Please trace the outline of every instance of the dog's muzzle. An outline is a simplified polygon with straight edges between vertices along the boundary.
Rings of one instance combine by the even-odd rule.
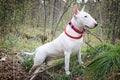
[[[95,27],[98,25],[96,22]]]

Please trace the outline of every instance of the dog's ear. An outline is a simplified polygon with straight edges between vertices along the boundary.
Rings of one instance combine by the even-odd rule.
[[[78,12],[79,13],[78,7],[76,5],[74,8],[74,17],[76,20],[77,17]]]
[[[74,9],[74,14],[77,15],[79,11],[77,6],[75,6]]]
[[[85,7],[85,4],[81,10],[82,11],[84,11]]]

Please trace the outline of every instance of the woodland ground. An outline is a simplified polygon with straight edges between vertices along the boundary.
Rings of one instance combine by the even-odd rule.
[[[27,75],[28,77],[28,70],[29,70],[31,66],[32,62],[30,62],[31,64],[26,64],[28,63],[23,64],[24,59],[25,60],[22,55],[23,52],[26,51],[31,52],[35,50],[38,46],[42,45],[42,41],[44,37],[45,41],[45,43],[49,42],[51,40],[52,36],[51,34],[50,36],[50,31],[48,28],[46,32],[47,32],[47,36],[40,35],[44,33],[42,33],[42,29],[39,27],[32,27],[28,25],[23,25],[25,26],[19,26],[18,29],[19,27],[19,31],[16,35],[16,33],[10,33],[5,36],[4,35],[4,39],[2,43],[1,43],[2,45],[0,46],[1,48],[0,52],[3,53],[0,56],[0,58],[2,58],[6,56],[7,57],[5,61],[1,62],[0,63],[1,63],[0,66],[1,64],[0,71],[1,71],[0,76],[1,80],[10,80],[14,79],[15,80],[19,80],[24,79]],[[82,50],[84,52],[86,50],[87,46],[84,42],[84,44]],[[94,41],[91,37],[92,41],[91,43],[95,42],[92,46],[96,45],[97,43],[97,39],[95,40]],[[61,65],[62,70],[62,74],[64,74],[64,70],[63,61],[62,59],[62,67]],[[62,31],[62,30],[56,32],[56,36],[58,36]],[[79,76],[77,76],[73,79],[75,79],[79,78]],[[59,72],[59,70],[56,72],[61,73],[61,69]],[[25,65],[28,65],[26,68]],[[28,60],[30,59],[28,58],[27,58]],[[78,63],[77,65],[79,65]],[[53,70],[52,72],[54,72]]]
[[[1,61],[0,64],[0,79],[3,80],[28,80],[30,76],[29,77],[28,72],[31,67],[33,63],[33,57],[25,56],[21,54],[25,51],[32,52],[39,46],[43,44],[42,42],[45,41],[45,43],[51,41],[52,37],[51,32],[50,34],[50,29],[47,29],[46,34],[46,36],[43,36],[43,32],[42,34],[43,29],[39,27],[33,27],[29,25],[18,26],[19,30],[20,31],[16,33],[12,32],[4,36],[4,40],[2,42],[0,46],[0,52],[3,54],[0,54],[0,59],[4,57],[7,57],[5,61]],[[36,78],[36,80],[72,80],[84,80],[84,77],[86,76],[83,75],[86,64],[87,66],[91,61],[91,60],[84,63],[84,65],[80,65],[77,60],[77,56],[76,55],[72,55],[70,63],[70,69],[72,73],[70,76],[66,76],[65,74],[64,67],[64,59],[60,59],[55,61],[53,61],[48,64],[50,66],[48,67],[47,65],[43,65],[43,67],[41,67],[41,70],[43,70],[43,72],[39,74]],[[97,39],[95,35],[87,34],[85,33],[84,37],[84,41],[85,41],[82,48],[82,53],[85,54],[86,54],[88,49],[90,49],[90,47],[94,47],[97,45],[101,44],[102,42]],[[56,37],[62,32],[63,28],[62,29],[57,31],[56,34],[56,36],[54,38]],[[91,30],[92,33],[94,33],[98,28]],[[107,80],[111,80],[113,79],[109,79]]]

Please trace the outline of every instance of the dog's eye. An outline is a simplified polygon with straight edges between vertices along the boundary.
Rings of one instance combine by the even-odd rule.
[[[87,18],[87,16],[83,16],[86,18]]]

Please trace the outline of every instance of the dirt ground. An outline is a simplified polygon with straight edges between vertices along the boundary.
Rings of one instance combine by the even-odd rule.
[[[27,76],[27,72],[23,69],[22,64],[21,66],[22,63],[20,59],[18,59],[16,55],[18,54],[16,53],[12,53],[8,55],[9,54],[4,54],[9,52],[8,51],[7,49],[0,49],[0,54],[1,52],[0,57],[0,80],[22,80]]]
[[[13,52],[9,52],[10,50],[3,48],[5,49],[0,49],[0,80],[29,80],[30,76],[29,76],[27,71],[25,71],[24,67],[22,65],[22,58],[23,58],[19,53],[15,52],[11,51]],[[50,75],[45,72],[44,73],[40,73],[35,79],[36,80],[42,79],[43,80],[48,80],[49,77],[50,79]]]

